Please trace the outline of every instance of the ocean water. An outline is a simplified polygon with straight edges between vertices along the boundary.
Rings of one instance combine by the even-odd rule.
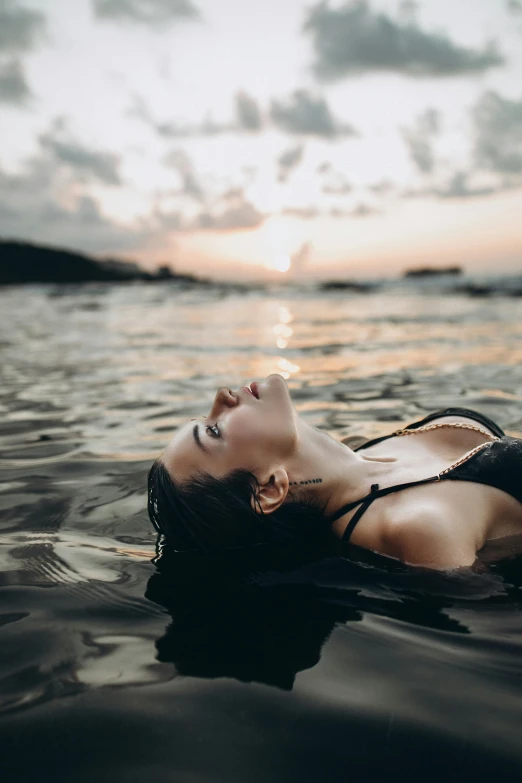
[[[217,561],[166,555],[153,565],[156,540],[146,515],[146,470],[179,423],[206,412],[218,385],[240,385],[277,371],[287,378],[296,406],[307,420],[341,438],[349,434],[380,435],[449,404],[475,408],[494,418],[510,434],[522,436],[522,307],[520,298],[467,296],[411,284],[362,293],[285,289],[241,291],[141,284],[124,286],[29,287],[0,290],[0,772],[3,781],[238,783],[286,781],[381,781],[385,779],[490,780],[506,774],[512,781],[522,776],[522,560],[514,543],[485,549],[478,569],[444,574],[408,568],[352,549],[345,557],[313,559],[301,554],[271,562]]]

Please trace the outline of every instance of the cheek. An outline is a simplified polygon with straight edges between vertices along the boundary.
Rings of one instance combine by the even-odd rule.
[[[231,418],[228,430],[228,437],[234,448],[245,450],[253,450],[261,448],[270,438],[270,429],[264,417],[257,415],[252,411],[247,409],[236,411],[236,415]]]
[[[239,410],[230,422],[229,431],[229,440],[235,449],[240,449],[244,452],[253,452],[258,454],[262,451],[270,452],[275,449],[279,450],[289,437],[288,428],[288,422],[281,421],[281,417],[271,416],[269,411],[262,414],[247,409]]]

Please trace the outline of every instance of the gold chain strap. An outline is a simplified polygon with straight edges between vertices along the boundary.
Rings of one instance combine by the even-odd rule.
[[[446,422],[442,423],[429,424],[415,429],[400,429],[393,434],[399,436],[413,434],[420,432],[423,432],[440,428],[456,428],[477,431],[493,440],[499,440],[498,436],[493,436],[490,432],[480,427],[466,423],[454,422]]]
[[[394,435],[400,436],[423,432],[444,427],[457,428],[476,431],[487,436],[490,440],[475,447],[466,453],[454,463],[447,468],[441,471],[438,475],[439,480],[444,475],[461,465],[481,450],[491,442],[500,440],[499,436],[495,436],[483,428],[471,424],[456,422],[446,422],[442,423],[430,424],[414,429],[406,429],[398,430]]]

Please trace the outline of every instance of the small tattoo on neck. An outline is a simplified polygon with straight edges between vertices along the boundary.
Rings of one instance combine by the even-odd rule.
[[[299,481],[290,481],[289,484],[291,486],[300,485],[304,485],[322,483],[322,478],[316,478],[312,479]]]

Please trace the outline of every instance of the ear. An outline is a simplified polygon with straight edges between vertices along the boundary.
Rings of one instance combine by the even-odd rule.
[[[270,514],[277,510],[283,503],[287,497],[289,486],[289,481],[287,471],[282,467],[276,467],[261,483],[256,498],[252,503],[255,512],[260,508],[264,514]]]

